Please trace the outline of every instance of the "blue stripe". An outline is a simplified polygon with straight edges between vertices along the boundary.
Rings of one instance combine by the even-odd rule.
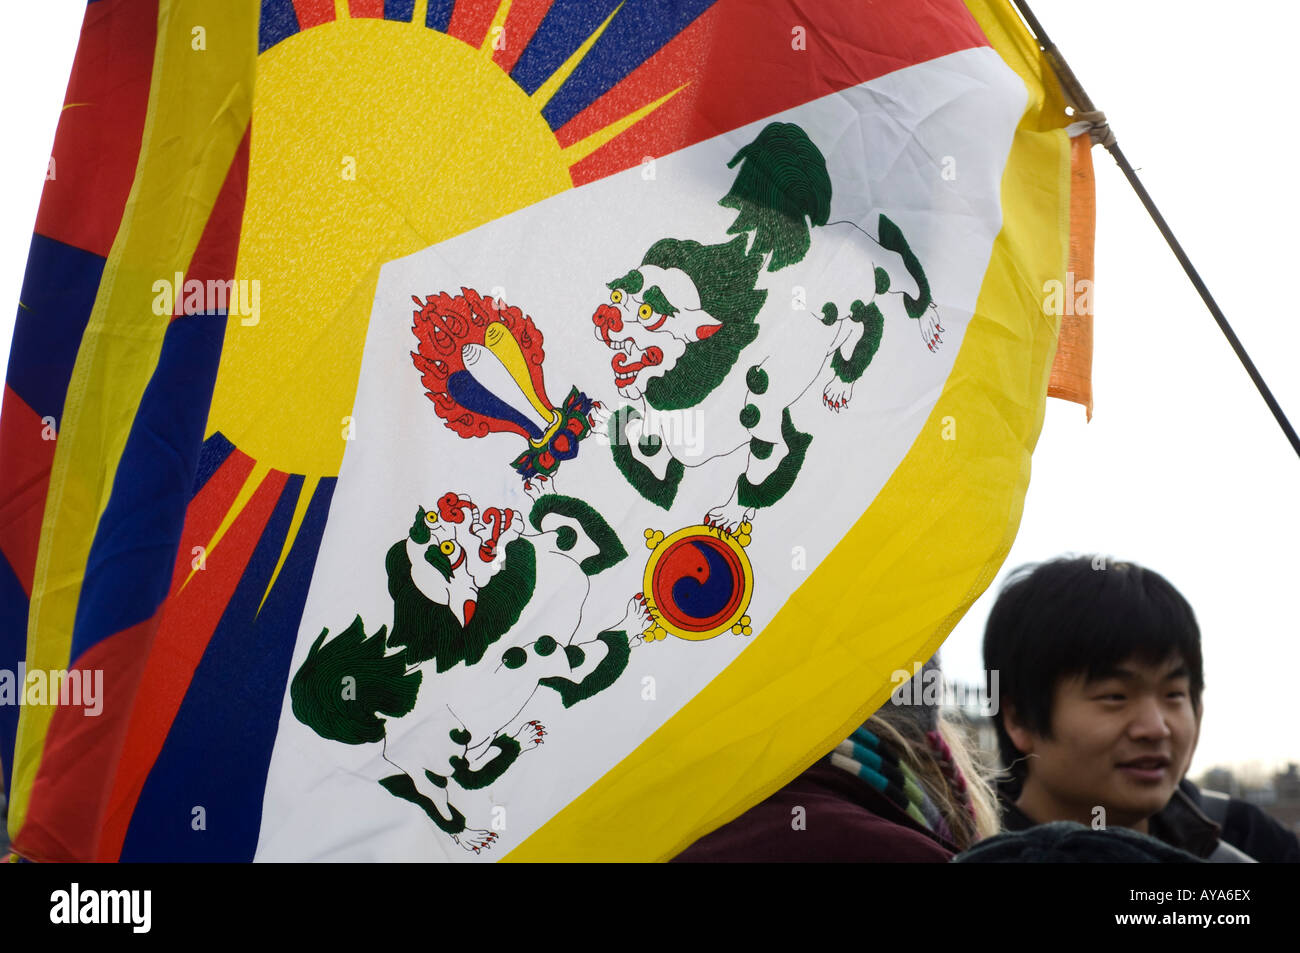
[[[426,15],[426,26],[445,33],[448,28],[454,5],[454,0],[429,0]]]
[[[39,416],[61,419],[67,389],[81,341],[98,291],[105,259],[99,256],[38,234],[33,234],[9,358],[7,383]]]
[[[541,113],[553,129],[558,129],[618,83],[663,47],[713,4],[714,0],[677,0],[669,4],[654,0],[628,0],[611,23]]]
[[[25,659],[27,622],[29,606],[29,600],[18,578],[6,559],[0,555],[0,667],[13,675],[15,696],[10,704],[7,698],[0,706],[0,764],[3,768],[3,790],[9,792],[16,731],[20,709],[17,703],[18,695],[24,689],[17,681],[18,665]]]
[[[137,804],[121,854],[122,861],[250,861],[256,850],[265,785],[289,675],[290,663],[336,480],[321,479],[274,587],[258,614],[258,605],[280,553],[304,478],[296,474],[289,479],[245,572],[217,627]],[[206,829],[194,830],[194,807],[204,808]]]
[[[184,521],[195,481],[203,437],[225,333],[226,317],[221,315],[189,315],[171,321],[165,335],[158,365],[144,392],[113,481],[111,496],[97,527],[88,558],[74,625],[71,658],[75,660],[95,644],[152,616],[165,597],[171,581]]]
[[[220,432],[216,432],[205,441],[201,450],[194,484],[191,496],[197,496],[208,480],[221,466],[235,449],[233,444]]]
[[[512,77],[530,96],[542,85],[594,31],[617,6],[620,0],[557,0],[549,10],[511,72]]]
[[[296,13],[290,0],[262,0],[261,15],[259,31],[259,55],[283,40],[299,32],[300,28]]]
[[[410,23],[414,13],[414,0],[385,0],[384,7],[384,19]]]

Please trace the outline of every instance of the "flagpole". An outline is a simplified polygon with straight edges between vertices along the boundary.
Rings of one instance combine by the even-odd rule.
[[[1110,153],[1144,206],[1196,289],[1283,431],[1296,454],[1300,458],[1300,438],[1288,419],[1185,251],[1117,143],[1108,126],[1104,126],[1105,132],[1101,142]],[[1071,106],[1079,113],[1098,113],[1091,100],[1060,51],[1050,39],[1025,0],[1012,0],[1053,69]]]

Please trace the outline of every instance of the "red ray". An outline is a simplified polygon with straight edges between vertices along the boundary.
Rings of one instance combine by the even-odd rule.
[[[207,565],[177,595],[164,603],[158,628],[140,681],[100,834],[97,859],[116,862],[140,793],[163,745],[195,672],[219,621],[244,572],[288,479],[288,474],[271,470],[227,531]],[[188,571],[191,558],[188,548],[177,553]]]
[[[448,35],[454,36],[475,47],[480,47],[499,6],[499,0],[482,0],[472,3],[462,1],[455,4],[447,31]]]
[[[335,9],[333,0],[292,0],[298,20],[301,31],[335,20]]]
[[[503,39],[505,46],[501,49],[494,51],[493,59],[502,70],[508,73],[512,70],[552,5],[554,0],[517,0],[512,5],[505,24]]]
[[[253,469],[255,460],[236,448],[207,481],[188,506],[168,598],[173,598],[191,571],[194,547],[208,545]]]
[[[384,18],[384,0],[350,0],[349,5],[350,14],[354,18]]]

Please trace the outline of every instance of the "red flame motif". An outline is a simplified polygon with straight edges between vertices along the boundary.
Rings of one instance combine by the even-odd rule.
[[[427,296],[424,301],[412,295],[416,308],[412,330],[419,342],[418,349],[411,357],[437,413],[461,437],[482,437],[493,432],[512,432],[524,437],[529,436],[525,430],[513,422],[479,414],[460,405],[447,391],[447,381],[455,373],[465,370],[461,349],[468,344],[483,344],[487,327],[494,322],[501,322],[518,344],[524,356],[533,386],[542,401],[551,406],[544,388],[542,363],[544,358],[543,337],[530,317],[514,306],[505,306],[498,298],[485,298],[473,289],[462,287],[460,295],[453,296],[444,292]]]
[[[439,515],[443,521],[460,524],[464,519],[464,510],[469,509],[475,509],[474,504],[467,498],[463,498],[453,492],[448,492],[441,497],[437,503]]]

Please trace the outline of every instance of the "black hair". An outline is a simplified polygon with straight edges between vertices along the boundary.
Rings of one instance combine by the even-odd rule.
[[[1056,687],[1062,680],[1081,675],[1089,679],[1100,678],[1130,660],[1154,665],[1178,657],[1187,668],[1192,703],[1198,712],[1204,683],[1199,629],[1191,606],[1166,578],[1152,570],[1099,555],[1062,556],[1046,562],[1019,567],[1007,579],[987,619],[983,645],[985,670],[998,672],[1000,697],[994,721],[1003,762],[1017,781],[1025,777],[1023,754],[1013,745],[1002,720],[1005,704],[1009,702],[1028,731],[1051,738],[1051,716]]]

